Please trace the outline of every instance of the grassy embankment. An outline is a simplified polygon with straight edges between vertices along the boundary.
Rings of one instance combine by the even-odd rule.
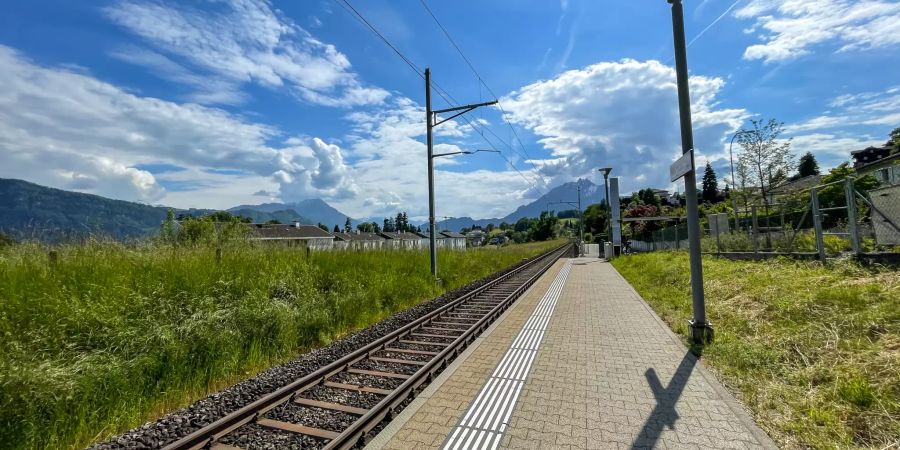
[[[864,269],[850,263],[837,263],[826,268],[819,264],[779,260],[759,262],[738,262],[708,257],[703,261],[708,315],[715,328],[716,342],[703,348],[703,359],[751,410],[756,420],[783,448],[882,448],[900,444],[900,271]],[[629,256],[616,260],[613,264],[679,335],[687,336],[686,319],[690,317],[689,269],[687,253],[669,252]]]
[[[0,448],[77,448],[132,426],[232,382],[406,308],[561,244],[546,242],[439,254],[443,287],[431,281],[426,251],[321,252],[307,257],[304,250],[236,244],[222,249],[219,263],[214,249],[146,245],[137,248],[108,243],[57,246],[58,261],[51,264],[46,247],[28,244],[0,248]]]

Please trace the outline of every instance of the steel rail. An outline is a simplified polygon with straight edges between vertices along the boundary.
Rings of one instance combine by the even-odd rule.
[[[327,450],[352,448],[358,444],[362,444],[366,434],[392,413],[403,402],[414,397],[415,389],[432,379],[436,372],[443,370],[447,362],[458,355],[473,339],[476,335],[482,332],[544,273],[554,264],[571,243],[535,261],[550,260],[523,283],[502,302],[496,306],[471,327],[462,335],[456,338],[451,345],[441,351],[439,355],[431,359],[426,365],[421,368],[361,417],[328,443],[323,449]]]
[[[220,418],[164,446],[162,450],[193,450],[211,447],[220,439],[241,426],[261,419],[263,414],[293,399],[295,395],[317,384],[324,383],[326,379],[349,368],[353,364],[369,357],[374,352],[385,349],[388,345],[405,337],[411,332],[444,313],[451,311],[471,299],[548,259],[551,263],[540,266],[540,270],[514,292],[520,294],[529,286],[559,258],[571,244],[567,244],[545,253],[458,298],[372,342]],[[445,361],[450,353],[458,354],[458,347],[471,336],[475,329],[483,330],[486,318],[493,315],[499,308],[508,306],[511,293],[506,300],[496,306],[443,350],[397,388],[409,393],[408,385],[420,386],[424,381],[419,374],[427,371],[430,378],[437,360]],[[395,399],[398,389],[394,391],[328,444],[327,448],[335,448],[333,444],[347,441],[348,432],[356,436],[359,430],[364,429],[363,435],[380,422],[380,418],[374,425],[368,426],[375,414],[383,418],[387,413],[383,405],[389,399]],[[356,426],[365,420],[365,427]]]

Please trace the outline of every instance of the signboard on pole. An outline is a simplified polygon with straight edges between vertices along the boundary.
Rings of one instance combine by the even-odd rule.
[[[675,182],[686,174],[694,169],[693,149],[684,154],[670,166],[670,177],[672,182]]]

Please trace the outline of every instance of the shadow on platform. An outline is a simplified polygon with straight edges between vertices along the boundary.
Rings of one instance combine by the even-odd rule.
[[[689,351],[685,354],[668,385],[664,388],[654,368],[648,368],[645,373],[648,384],[653,393],[657,403],[632,445],[632,450],[643,449],[650,449],[655,447],[664,428],[675,429],[675,424],[679,417],[675,407],[697,363],[697,357]]]

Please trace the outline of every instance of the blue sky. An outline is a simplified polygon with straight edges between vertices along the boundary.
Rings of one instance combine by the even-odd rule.
[[[420,219],[427,214],[423,79],[347,11],[339,0],[278,1],[228,0],[186,2],[137,0],[84,2],[37,0],[7,4],[0,26],[0,175],[121,199],[182,207],[230,207],[238,204],[321,198],[355,217],[375,217],[403,210]],[[483,1],[426,2],[480,74],[481,83],[418,0],[349,0],[355,7],[419,68],[431,67],[435,81],[459,102],[487,101],[495,92],[512,127],[497,108],[485,108],[437,128],[437,152],[496,147],[504,152],[437,159],[436,185],[439,216],[499,217],[559,184],[585,176],[599,182],[595,168],[611,165],[626,191],[644,187],[677,188],[667,181],[667,167],[679,152],[670,9],[666,1]],[[685,0],[695,133],[700,164],[711,161],[721,177],[726,176],[728,139],[751,118],[775,118],[785,122],[796,155],[811,150],[825,169],[849,158],[849,151],[884,142],[889,131],[900,124],[900,2],[893,0]],[[448,106],[435,94],[435,108]]]

